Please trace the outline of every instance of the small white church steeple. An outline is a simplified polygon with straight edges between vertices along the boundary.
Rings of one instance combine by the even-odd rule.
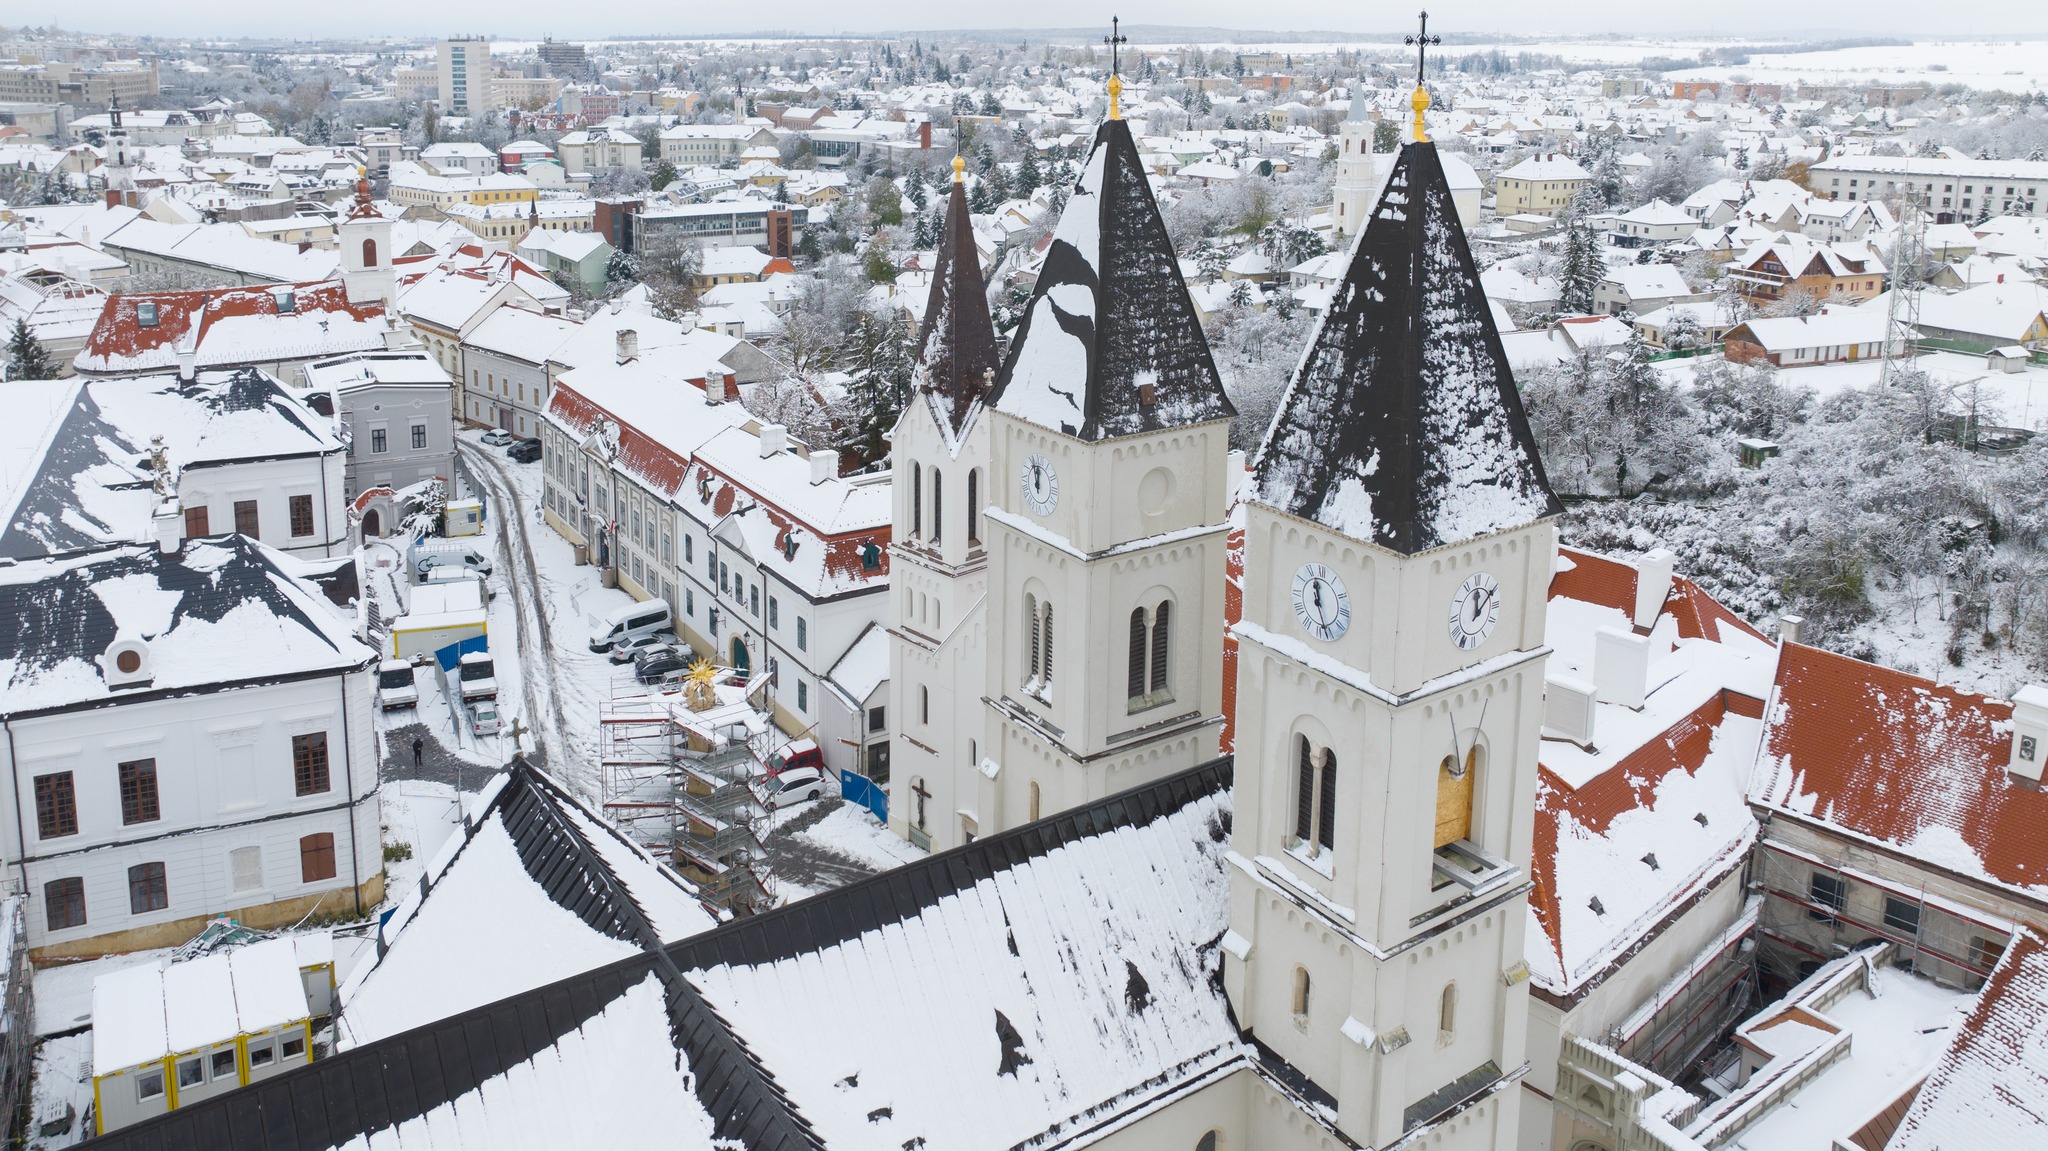
[[[353,202],[338,228],[343,277],[349,302],[358,305],[381,301],[388,306],[395,302],[395,272],[391,247],[392,222],[379,212],[372,200],[370,185],[366,177],[359,174]]]

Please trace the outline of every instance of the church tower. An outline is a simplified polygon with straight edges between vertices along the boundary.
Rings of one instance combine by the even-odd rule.
[[[337,229],[344,283],[349,302],[358,305],[381,301],[387,305],[395,303],[395,275],[391,245],[392,222],[383,216],[373,204],[368,180],[359,175],[352,204]]]
[[[108,207],[126,206],[140,207],[133,170],[134,160],[117,95],[110,97],[109,106],[110,123],[103,163],[104,169],[105,202]]]
[[[957,159],[908,402],[892,433],[890,454],[894,500],[891,582],[897,624],[891,631],[888,788],[891,829],[933,851],[958,846],[973,828],[983,726],[981,696],[986,663],[987,530],[982,514],[990,499],[988,420],[982,410],[1000,360],[965,192],[963,160]]]
[[[1219,751],[1229,421],[1233,417],[1129,128],[1116,112],[1120,83],[1112,76],[1110,110],[1055,230],[1035,288],[991,399],[987,679],[988,724],[976,817],[982,834],[1006,829],[1206,761]]]
[[[1339,130],[1337,170],[1334,182],[1331,217],[1336,235],[1341,238],[1354,237],[1362,227],[1378,197],[1394,158],[1392,154],[1377,154],[1373,151],[1376,123],[1367,117],[1366,88],[1361,80],[1351,86],[1350,108]]]
[[[1288,390],[1257,461],[1246,518],[1237,697],[1231,929],[1224,939],[1226,990],[1241,1028],[1335,1104],[1335,1125],[1356,1144],[1378,1147],[1433,1129],[1432,1147],[1504,1150],[1514,1147],[1528,990],[1523,948],[1543,686],[1545,600],[1556,552],[1552,520],[1562,509],[1550,491],[1436,151],[1418,127],[1426,96],[1416,92],[1418,138],[1399,152],[1330,308]]]

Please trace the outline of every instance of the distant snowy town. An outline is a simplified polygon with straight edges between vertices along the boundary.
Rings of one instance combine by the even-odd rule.
[[[2048,1147],[2048,40],[1483,37],[1427,16],[1390,35],[1294,40],[1108,21],[1100,31],[723,39],[185,39],[0,28],[0,757],[12,819],[0,818],[0,1139],[18,1148],[1252,1149],[1510,1151],[1931,1151]]]

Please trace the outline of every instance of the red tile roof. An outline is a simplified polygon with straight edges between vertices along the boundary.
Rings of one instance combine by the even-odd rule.
[[[1925,678],[1791,643],[1782,654],[1752,800],[1894,847],[1930,865],[1999,884],[2037,897],[2048,896],[2048,792],[2014,783],[2007,776],[2012,707],[2008,701],[1943,686]]]
[[[2043,1040],[2043,1017],[2048,1014],[2048,942],[2037,928],[2027,927],[2017,933],[1940,1062],[1932,1070],[1888,1144],[1889,1151],[1959,1151],[1982,1148],[2039,1148],[2048,1144],[2048,1045]]]
[[[600,416],[619,429],[619,463],[628,472],[652,490],[664,496],[673,495],[680,487],[690,464],[688,457],[674,452],[609,411],[583,396],[565,383],[555,386],[550,398],[550,413],[570,426],[587,431]]]
[[[295,309],[284,318],[308,317],[329,322],[334,341],[382,348],[381,324],[386,314],[383,303],[350,304],[342,281],[317,282],[169,292],[125,293],[107,297],[99,319],[77,358],[81,372],[147,371],[176,366],[179,343],[197,329],[198,368],[207,369],[243,366],[358,349],[347,347],[306,347],[303,323],[279,330],[281,346],[267,347],[243,334],[234,349],[212,349],[207,342],[210,331],[224,320],[278,315],[276,294],[290,291]],[[138,304],[154,303],[159,318],[154,326],[144,327],[138,318]],[[354,328],[360,339],[347,335]]]
[[[1571,563],[1571,569],[1554,574],[1549,592],[1550,598],[1566,598],[1613,608],[1633,618],[1638,570],[1631,564],[1589,552],[1560,547],[1560,555]],[[1724,641],[1736,630],[1761,640],[1768,638],[1687,578],[1675,575],[1663,609],[1672,616],[1680,638]]]

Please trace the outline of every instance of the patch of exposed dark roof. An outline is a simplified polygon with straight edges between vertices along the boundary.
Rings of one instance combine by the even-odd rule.
[[[1128,124],[1110,119],[1098,130],[1095,145],[1062,215],[991,400],[1000,410],[1089,441],[1232,417],[1237,413],[1224,391]]]
[[[990,374],[1001,364],[963,182],[951,185],[945,221],[919,341],[918,363],[924,370],[924,385],[931,393],[935,411],[945,419],[956,436],[960,433],[974,404],[986,395]]]
[[[106,546],[123,528],[96,517],[78,498],[79,479],[89,471],[105,468],[112,485],[139,488],[150,486],[145,445],[135,443],[122,429],[107,421],[89,389],[80,387],[74,403],[57,428],[34,473],[27,480],[0,537],[0,557],[18,559],[67,554]]]
[[[1551,492],[1434,145],[1420,142],[1404,147],[1306,357],[1290,384],[1257,461],[1258,498],[1273,507],[1405,554],[1455,543],[1562,512]]]

